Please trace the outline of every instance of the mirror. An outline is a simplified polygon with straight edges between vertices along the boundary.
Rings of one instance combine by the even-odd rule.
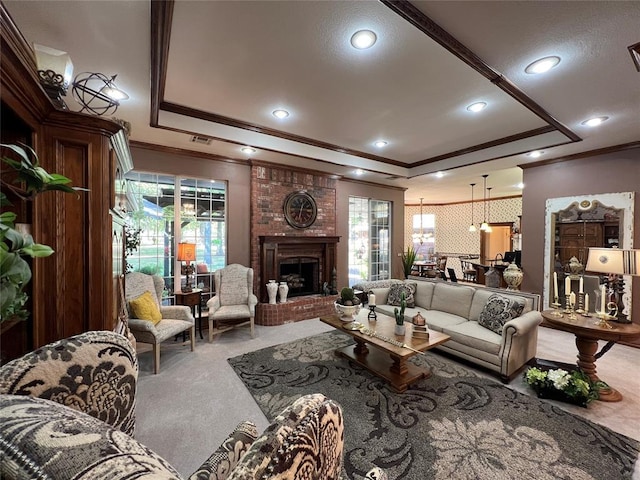
[[[573,256],[584,266],[587,259],[588,247],[616,247],[628,249],[633,248],[633,225],[635,192],[616,193],[547,199],[545,214],[545,237],[544,282],[543,290],[544,308],[548,309],[553,300],[553,271],[569,272],[568,263]],[[623,313],[630,318],[631,312],[631,277],[625,275],[624,282],[623,304],[624,308]],[[590,297],[590,310],[593,311],[596,300],[590,287],[584,290]],[[560,297],[560,303],[564,305],[564,299]],[[561,279],[560,274],[558,278],[559,284]],[[577,286],[572,288],[577,292]]]

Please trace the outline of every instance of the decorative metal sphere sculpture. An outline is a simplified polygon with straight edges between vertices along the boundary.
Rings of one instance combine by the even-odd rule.
[[[72,90],[73,96],[82,106],[81,112],[86,110],[98,116],[115,113],[119,105],[120,100],[125,100],[129,98],[127,94],[116,87],[115,82],[116,74],[110,78],[103,74],[99,73],[84,72],[77,75],[74,80]]]

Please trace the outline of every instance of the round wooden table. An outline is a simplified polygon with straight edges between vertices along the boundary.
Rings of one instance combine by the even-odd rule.
[[[576,319],[570,319],[568,314],[563,312],[561,316],[554,315],[554,310],[542,311],[542,317],[555,327],[561,330],[572,333],[576,336],[576,345],[578,350],[577,365],[594,381],[600,380],[596,373],[595,361],[616,342],[623,340],[630,340],[640,337],[640,325],[609,322],[610,327],[597,325],[598,319],[595,315],[589,318],[576,313]],[[599,400],[603,401],[616,402],[622,400],[622,394],[610,386],[609,388],[600,390],[599,395]],[[596,354],[598,347],[598,340],[603,340],[609,342],[603,349],[601,353]]]

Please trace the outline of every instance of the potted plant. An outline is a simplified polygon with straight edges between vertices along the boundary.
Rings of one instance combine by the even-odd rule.
[[[403,267],[404,278],[408,278],[411,273],[412,267],[416,260],[417,253],[413,246],[411,245],[407,247],[406,251],[401,254],[402,265]]]
[[[581,370],[576,370],[571,372],[561,369],[550,369],[547,371],[534,367],[530,367],[524,374],[525,381],[536,393],[538,397],[558,400],[586,407],[588,403],[599,398],[599,390],[609,387],[606,383],[601,381],[594,382],[588,375]]]
[[[394,334],[405,336],[404,314],[406,306],[406,298],[404,290],[401,294],[400,309],[394,307],[394,312],[395,320],[396,324]]]
[[[15,224],[16,214],[10,211],[1,211],[0,220],[0,323],[10,320],[25,320],[29,314],[25,307],[28,296],[24,290],[31,278],[31,267],[27,259],[48,256],[54,252],[49,246],[36,243],[30,234],[17,229]],[[34,150],[25,145],[0,144],[3,151],[10,150],[18,157],[17,159],[2,155],[2,163],[12,168],[16,173],[14,182],[9,183],[3,177],[0,181],[2,188],[0,192],[0,206],[3,210],[12,205],[4,191],[10,191],[17,197],[25,201],[31,201],[40,193],[54,190],[72,193],[79,189],[70,186],[70,179],[62,175],[49,173],[40,166],[38,158]]]
[[[355,319],[352,317],[360,311],[361,303],[360,299],[355,294],[352,288],[346,287],[343,287],[340,293],[340,297],[335,301],[335,308],[341,317],[341,320],[351,322]]]

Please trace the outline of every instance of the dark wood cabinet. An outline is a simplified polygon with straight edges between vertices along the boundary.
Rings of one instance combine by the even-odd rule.
[[[603,247],[603,233],[604,231],[602,222],[572,222],[570,223],[556,223],[556,252],[562,265],[567,265],[572,257],[576,257],[581,263],[585,264],[587,259],[588,247]]]
[[[16,206],[20,212],[18,220],[30,223],[32,235],[37,242],[51,246],[55,252],[51,257],[37,259],[32,262],[33,277],[29,287],[31,317],[2,334],[2,361],[53,341],[89,330],[112,330],[116,328],[120,301],[118,279],[123,271],[124,208],[116,201],[115,186],[116,171],[124,172],[132,167],[126,136],[121,125],[108,119],[57,109],[46,95],[38,82],[33,53],[0,3],[2,48],[0,70],[2,133],[3,143],[20,141],[33,147],[46,171],[62,174],[72,179],[73,185],[87,189],[75,195],[52,192],[42,194],[29,204]],[[6,344],[12,344],[13,352],[5,352]]]

